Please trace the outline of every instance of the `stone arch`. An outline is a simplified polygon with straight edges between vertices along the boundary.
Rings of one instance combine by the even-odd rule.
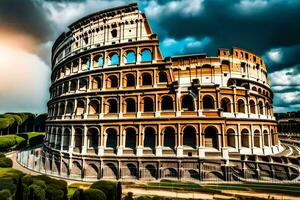
[[[160,71],[159,74],[159,81],[160,83],[164,83],[168,82],[167,73],[164,71]]]
[[[77,80],[71,80],[70,87],[70,91],[75,92],[77,89]]]
[[[83,100],[78,100],[77,105],[76,111],[76,115],[81,115],[85,113],[85,101]]]
[[[137,165],[131,164],[133,163],[128,163],[126,166],[129,173],[127,175],[131,177],[137,178],[138,174],[138,170],[136,166]]]
[[[134,99],[132,98],[127,98],[125,99],[126,107],[126,112],[136,112],[136,103]]]
[[[73,114],[74,110],[74,105],[72,101],[68,101],[67,104],[66,110],[66,114]]]
[[[203,104],[203,109],[215,109],[214,100],[214,98],[210,95],[205,95],[202,100]]]
[[[260,147],[260,132],[257,128],[254,132],[254,147]]]
[[[136,131],[135,129],[130,127],[131,128],[126,128],[125,131],[125,147],[128,148],[135,149],[136,147]]]
[[[109,54],[108,61],[108,65],[119,65],[119,57],[118,53],[114,52],[113,52]]]
[[[99,109],[100,111],[99,106],[100,105],[99,101],[94,99],[95,100],[91,100],[89,104],[89,114],[93,115],[98,114],[99,114]]]
[[[60,149],[61,145],[62,133],[62,128],[58,128],[57,132],[56,136],[57,134],[56,138],[57,136],[55,146],[56,149]]]
[[[93,60],[94,62],[93,66],[99,67],[103,67],[104,63],[104,59],[102,54],[94,56]]]
[[[97,166],[95,164],[91,163],[89,164],[88,164],[85,170],[85,176],[92,177],[93,177],[97,178],[98,176],[98,171],[99,171]]]
[[[256,108],[254,100],[250,100],[249,102],[250,108],[250,113],[255,114],[256,114],[256,110],[255,106]]]
[[[231,128],[230,127],[227,131],[227,145],[228,147],[232,147],[234,148],[236,147],[235,136],[235,131]]]
[[[250,134],[248,129],[242,129],[241,134],[241,146],[244,147],[249,148],[250,144],[249,146],[249,138]]]
[[[223,110],[223,112],[231,112],[231,102],[229,98],[225,97],[223,97],[221,101],[221,107]]]
[[[262,115],[264,114],[264,108],[262,100],[261,102],[260,100],[258,104],[259,110],[259,114]]]
[[[167,168],[164,170],[164,174],[165,178],[178,178],[178,173],[176,169],[174,168]]]
[[[77,152],[81,152],[83,143],[83,132],[82,128],[75,128],[74,139],[74,151]]]
[[[197,135],[196,130],[193,126],[187,126],[184,128],[183,135],[183,146],[189,147],[192,148],[196,148],[197,144],[196,135]]]
[[[243,99],[239,99],[238,102],[238,112],[241,113],[245,113],[245,103]]]
[[[151,164],[148,164],[147,166],[146,164],[144,177],[147,178],[156,178],[157,176],[157,170],[155,166]]]
[[[71,132],[69,128],[64,128],[63,141],[63,150],[68,150],[68,149],[70,145],[70,140]]]
[[[147,127],[143,130],[145,130],[144,135],[145,133],[144,138],[144,147],[148,147],[152,149],[155,149],[156,140],[155,129],[151,127]]]
[[[117,88],[119,85],[118,77],[115,75],[111,75],[107,77],[107,82],[106,80],[107,84],[107,88]]]
[[[132,74],[126,74],[125,78],[126,76],[126,87],[134,87],[136,85],[135,76]]]
[[[188,175],[190,178],[199,180],[200,175],[199,172],[194,169],[191,169],[187,170]]]
[[[104,168],[103,175],[104,178],[110,178],[117,179],[118,177],[118,169],[114,163],[107,163]]]
[[[143,100],[143,111],[146,112],[153,112],[154,110],[154,106],[153,99],[150,97],[144,97]]]
[[[106,129],[106,147],[113,148],[114,150],[117,146],[117,130],[113,128],[110,128]]]
[[[84,91],[86,91],[88,87],[88,82],[86,78],[83,78],[79,79],[79,90]]]
[[[175,148],[176,142],[175,138],[176,134],[174,128],[170,127],[166,127],[164,130],[164,147],[169,147],[173,149]]]
[[[64,115],[65,113],[64,114],[65,110],[65,103],[63,102],[61,102],[59,108],[59,115]]]
[[[135,63],[136,61],[136,55],[134,51],[132,50],[128,50],[127,52],[126,50],[125,61],[126,64]]]
[[[97,128],[93,127],[89,128],[88,127],[87,133],[88,143],[88,147],[91,148],[97,149],[99,144],[98,145],[99,130]]]
[[[142,84],[143,86],[152,85],[152,77],[150,73],[145,72],[145,73],[142,74]]]
[[[215,148],[218,149],[219,147],[218,135],[218,131],[216,127],[212,126],[208,126],[205,130],[204,132],[205,140],[205,147],[211,148]]]
[[[164,111],[172,111],[174,110],[174,106],[173,99],[171,96],[165,95],[162,97],[161,104],[161,110]]]
[[[195,105],[194,98],[190,95],[184,95],[181,100],[181,109],[185,111],[194,111],[195,109]]]
[[[253,91],[257,91],[257,89],[254,85],[252,88]]]
[[[266,101],[265,108],[265,114],[267,115],[271,115],[270,110],[270,104],[267,102]]]
[[[141,62],[151,62],[152,60],[152,55],[151,51],[147,48],[145,48],[141,50]]]
[[[63,160],[60,162],[62,162],[61,173],[62,174],[64,174],[69,175],[70,173],[68,164]]]
[[[73,176],[77,177],[75,176],[80,176],[81,178],[82,172],[82,167],[80,163],[76,161],[73,161],[72,163],[71,172],[72,176]]]
[[[108,108],[108,113],[118,113],[118,103],[116,99],[109,99],[107,100]]]
[[[265,130],[263,131],[264,139],[264,146],[269,146],[269,135],[267,130]]]

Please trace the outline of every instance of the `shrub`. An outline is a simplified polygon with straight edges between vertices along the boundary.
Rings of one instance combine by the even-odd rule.
[[[15,194],[14,193],[16,189],[16,186],[13,179],[11,178],[1,178],[0,181],[0,190],[6,189],[10,191],[11,194]]]
[[[71,200],[84,200],[84,193],[82,189],[79,189],[75,191],[73,195],[70,199]]]
[[[96,189],[90,189],[92,188],[85,190],[84,193],[84,200],[106,200],[106,196],[103,191]]]
[[[128,192],[126,196],[125,195],[124,200],[133,200],[133,193],[132,192]]]
[[[7,156],[3,153],[0,153],[0,158],[5,157]]]
[[[6,151],[10,149],[11,148],[20,148],[24,146],[26,146],[26,140],[23,138],[19,136],[15,135],[7,135],[5,136],[0,136],[0,151]]]
[[[10,158],[2,157],[0,159],[0,167],[3,168],[8,168],[12,167],[13,163],[11,159]]]
[[[110,181],[100,180],[102,181],[98,181],[92,184],[90,188],[97,189],[103,191],[105,193],[106,197],[108,197],[112,200],[119,200],[116,198],[120,195],[118,195],[118,182],[116,181]],[[119,189],[120,192],[122,190],[120,189]]]
[[[9,200],[10,198],[10,191],[8,189],[4,189],[0,191],[0,200]]]
[[[29,196],[30,198],[28,199],[37,200],[45,200],[46,198],[45,194],[45,190],[39,186],[35,184],[32,184],[29,188],[30,193]]]

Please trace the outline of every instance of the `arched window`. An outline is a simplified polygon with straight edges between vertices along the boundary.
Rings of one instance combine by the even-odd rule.
[[[249,103],[250,107],[250,111],[252,114],[256,114],[255,102],[252,100],[251,99]]]
[[[143,99],[144,105],[144,112],[153,112],[154,110],[154,106],[153,101],[150,97],[146,97]]]
[[[194,101],[193,97],[189,95],[184,95],[186,96],[183,96],[182,100],[181,107],[183,111],[193,111],[195,110]]]
[[[64,85],[63,89],[63,93],[66,93],[64,94],[68,93],[69,89],[69,85],[67,81]]]
[[[146,73],[142,74],[142,85],[152,85],[152,77],[149,73]]]
[[[268,102],[265,104],[265,114],[267,115],[271,115],[270,112],[270,106]]]
[[[152,54],[150,50],[148,49],[143,49],[141,53],[141,61],[144,62],[151,62],[152,60]]]
[[[126,104],[126,112],[136,112],[136,107],[135,100],[131,98],[129,98],[125,100]]]
[[[103,56],[99,56],[96,61],[97,61],[97,67],[103,67],[104,63],[104,61]]]
[[[259,130],[255,130],[254,133],[254,147],[260,147],[260,131]]]
[[[135,86],[135,78],[133,74],[127,74],[126,77],[126,86],[129,87]]]
[[[73,80],[72,79],[70,86],[70,91],[75,92],[77,88],[77,81]]]
[[[191,147],[192,148],[196,148],[196,131],[194,127],[192,126],[188,126],[184,129],[183,134],[183,146]]]
[[[203,98],[203,109],[213,109],[215,108],[214,104],[214,100],[212,96],[208,95],[205,95]]]
[[[254,85],[252,88],[253,91],[257,91],[257,89]]]
[[[261,94],[262,94],[262,92],[261,88],[258,88],[258,93]]]
[[[82,61],[82,67],[81,65],[82,70],[87,70],[88,69],[89,71],[90,67],[90,60],[87,58],[83,58]]]
[[[97,76],[93,76],[92,79],[92,89],[98,89],[102,88],[102,81],[101,77]]]
[[[87,90],[87,88],[88,84],[86,79],[84,78],[82,79],[80,79],[79,84],[79,90]]]
[[[134,149],[136,146],[136,133],[135,129],[131,128],[127,128],[125,131],[125,147]]]
[[[116,148],[117,146],[117,131],[115,129],[111,128],[110,128],[106,130],[106,147],[112,148]]]
[[[227,98],[223,98],[221,101],[221,106],[224,112],[231,112],[231,101]]]
[[[260,100],[258,105],[259,107],[259,114],[261,115],[265,114],[263,113],[264,107],[263,109],[263,104]]]
[[[240,99],[238,101],[238,112],[243,113],[245,113],[245,105],[244,100]]]
[[[267,130],[264,130],[263,135],[264,133],[264,146],[269,146],[269,135]]]
[[[60,105],[59,111],[59,115],[64,115],[65,105],[66,104],[62,103]]]
[[[96,100],[92,100],[91,102],[90,100],[89,107],[89,114],[99,114],[99,102]]]
[[[173,128],[171,127],[167,127],[164,131],[164,145],[165,147],[169,147],[173,149],[174,149],[175,145],[175,132]]]
[[[98,148],[98,130],[95,128],[89,128],[87,132],[88,142],[88,147],[97,148]]]
[[[247,129],[243,129],[241,132],[241,146],[244,147],[249,147],[249,131]]]
[[[78,101],[77,104],[76,115],[80,115],[84,114],[85,110],[85,102],[82,100]]]
[[[111,113],[117,113],[118,111],[118,107],[117,100],[113,99],[109,99],[108,102],[108,112]]]
[[[72,114],[74,110],[74,107],[72,102],[67,102],[66,114]]]
[[[78,128],[75,129],[74,139],[75,141],[74,140],[75,146],[74,144],[75,148],[75,152],[81,152],[82,145],[83,133],[82,129]]]
[[[70,137],[71,133],[70,135],[70,130],[67,128],[64,129],[63,140],[63,148],[64,150],[68,150],[70,143]]]
[[[168,82],[167,76],[166,72],[162,72],[164,71],[160,72],[159,73],[159,82],[162,83]]]
[[[124,62],[128,64],[129,63],[135,63],[136,61],[136,56],[134,52],[132,51],[128,51],[125,58],[126,58],[126,62]]]
[[[205,147],[211,148],[215,148],[218,149],[219,147],[218,140],[218,136],[217,129],[214,127],[210,126],[205,129]]]
[[[151,127],[147,127],[145,130],[144,143],[144,147],[148,147],[154,149],[155,147],[155,130]]]
[[[119,63],[119,55],[116,53],[112,53],[111,55],[110,53],[109,60],[109,65],[118,65]]]
[[[173,101],[173,100],[171,96],[164,96],[162,97],[161,106],[161,110],[164,111],[173,111],[173,106],[174,108]]]
[[[107,86],[107,88],[113,88],[118,87],[119,83],[118,85],[118,80],[117,76],[113,75],[111,75],[110,77],[109,75]]]
[[[227,141],[228,147],[234,147],[235,148],[236,147],[235,142],[235,131],[232,129],[228,129],[227,132]]]

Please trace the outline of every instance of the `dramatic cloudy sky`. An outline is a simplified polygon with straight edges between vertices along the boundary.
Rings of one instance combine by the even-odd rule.
[[[274,93],[274,99],[275,111],[280,112],[300,110],[300,0],[177,0],[142,1],[138,1],[140,7],[146,14],[152,26],[153,31],[159,34],[160,42],[164,56],[180,54],[205,52],[215,56],[218,48],[229,48],[235,46],[247,49],[263,56],[268,65],[269,75]],[[49,99],[50,73],[50,50],[54,40],[72,22],[86,15],[99,10],[134,2],[129,0],[0,0],[0,112],[15,111],[46,112],[46,103]]]

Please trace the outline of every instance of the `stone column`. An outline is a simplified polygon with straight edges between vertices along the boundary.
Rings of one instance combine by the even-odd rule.
[[[71,129],[71,139],[69,149],[69,153],[72,154],[74,146],[74,141],[75,143],[74,138],[75,131],[74,126],[72,126]]]
[[[81,154],[86,154],[87,152],[87,146],[88,148],[87,141],[87,127],[88,126],[84,125],[83,138],[83,144]]]

